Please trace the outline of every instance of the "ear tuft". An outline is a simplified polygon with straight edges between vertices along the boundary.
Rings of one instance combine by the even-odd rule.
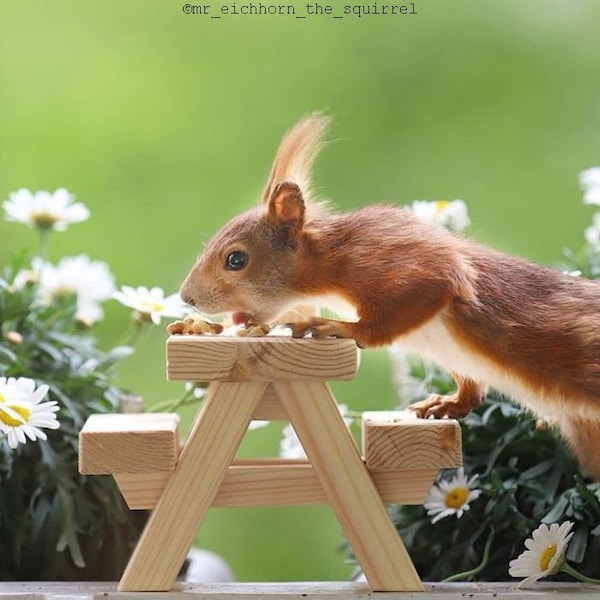
[[[284,136],[277,151],[268,180],[263,193],[263,201],[267,203],[273,194],[278,183],[284,181],[292,181],[298,184],[304,195],[304,200],[310,204],[311,200],[311,171],[312,165],[323,144],[322,140],[330,122],[330,118],[318,112],[315,112],[302,119],[291,128]]]

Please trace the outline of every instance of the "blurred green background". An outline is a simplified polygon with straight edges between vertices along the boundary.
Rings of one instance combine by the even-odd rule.
[[[281,134],[302,115],[319,108],[335,115],[331,140],[316,167],[316,188],[342,209],[378,200],[465,199],[473,224],[468,234],[495,247],[547,263],[560,259],[562,246],[579,247],[592,210],[582,206],[576,178],[581,169],[600,163],[600,4],[592,0],[416,0],[417,15],[348,17],[338,20],[327,17],[240,16],[212,20],[205,16],[183,15],[181,0],[143,0],[88,2],[2,0],[0,7],[0,198],[21,187],[52,190],[64,185],[92,210],[92,219],[51,238],[50,259],[84,252],[110,264],[119,285],[157,285],[174,292],[203,244],[222,222],[257,202]],[[338,549],[342,539],[337,522],[328,508],[213,511],[197,536],[198,545],[222,553],[241,580],[343,579],[351,572]],[[148,404],[179,395],[182,385],[164,381],[164,330],[161,326],[138,341],[136,354],[121,366],[119,383],[144,396]],[[396,401],[386,352],[367,351],[358,380],[334,386],[337,398],[356,409],[393,407]],[[22,225],[0,222],[0,259],[4,265],[20,247],[36,248],[36,235]],[[98,332],[106,348],[120,340],[129,323],[129,312],[111,301]],[[250,432],[243,454],[276,453],[279,429]],[[330,0],[339,15],[343,1]]]

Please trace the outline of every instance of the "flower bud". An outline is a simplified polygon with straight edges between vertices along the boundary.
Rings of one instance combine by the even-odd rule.
[[[21,345],[23,342],[23,337],[19,332],[15,331],[8,331],[4,336],[5,340],[9,343],[16,346]]]

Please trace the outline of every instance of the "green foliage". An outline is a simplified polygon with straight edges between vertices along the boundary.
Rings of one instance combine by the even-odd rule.
[[[600,250],[589,245],[585,245],[579,252],[574,252],[569,249],[564,249],[564,255],[566,263],[563,266],[564,270],[580,272],[581,276],[596,280],[600,280]]]
[[[545,425],[538,426],[534,418],[507,400],[490,394],[482,407],[470,413],[461,421],[463,440],[464,468],[467,476],[478,475],[476,484],[481,493],[461,518],[446,517],[433,525],[423,506],[394,506],[391,512],[394,521],[422,578],[429,581],[439,581],[466,572],[465,579],[484,580],[508,580],[508,561],[524,551],[523,542],[541,522],[550,523],[570,520],[575,522],[575,534],[569,545],[567,559],[577,564],[582,572],[591,577],[600,576],[600,484],[586,481],[578,471],[577,465],[556,432]],[[436,386],[436,392],[443,393],[450,391],[450,380],[447,385]],[[489,544],[489,554],[484,562],[485,547]]]
[[[12,451],[5,440],[0,441],[0,580],[57,580],[114,579],[120,575],[139,529],[123,502],[112,478],[108,476],[91,477],[78,475],[78,434],[86,418],[92,413],[114,412],[123,392],[112,383],[112,368],[115,362],[130,352],[130,348],[117,348],[108,354],[98,350],[94,336],[75,320],[75,297],[60,298],[48,306],[39,302],[35,282],[16,286],[14,279],[24,261],[18,260],[0,278],[0,376],[33,378],[38,385],[49,385],[49,399],[58,401],[60,429],[47,432],[48,440],[22,444]]]

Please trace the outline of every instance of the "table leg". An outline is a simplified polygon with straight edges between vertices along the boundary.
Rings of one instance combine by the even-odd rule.
[[[120,582],[118,587],[119,591],[165,591],[171,588],[192,544],[198,529],[210,507],[237,449],[255,409],[262,397],[266,386],[266,382],[244,382],[240,383],[212,383],[182,450],[175,470],[169,479],[145,528]]]
[[[370,585],[374,591],[423,591],[423,586],[402,541],[389,517],[381,498],[361,458],[355,443],[340,414],[333,396],[326,383],[318,381],[280,381],[273,384],[290,418],[291,422],[324,489],[330,503],[341,524]]]

